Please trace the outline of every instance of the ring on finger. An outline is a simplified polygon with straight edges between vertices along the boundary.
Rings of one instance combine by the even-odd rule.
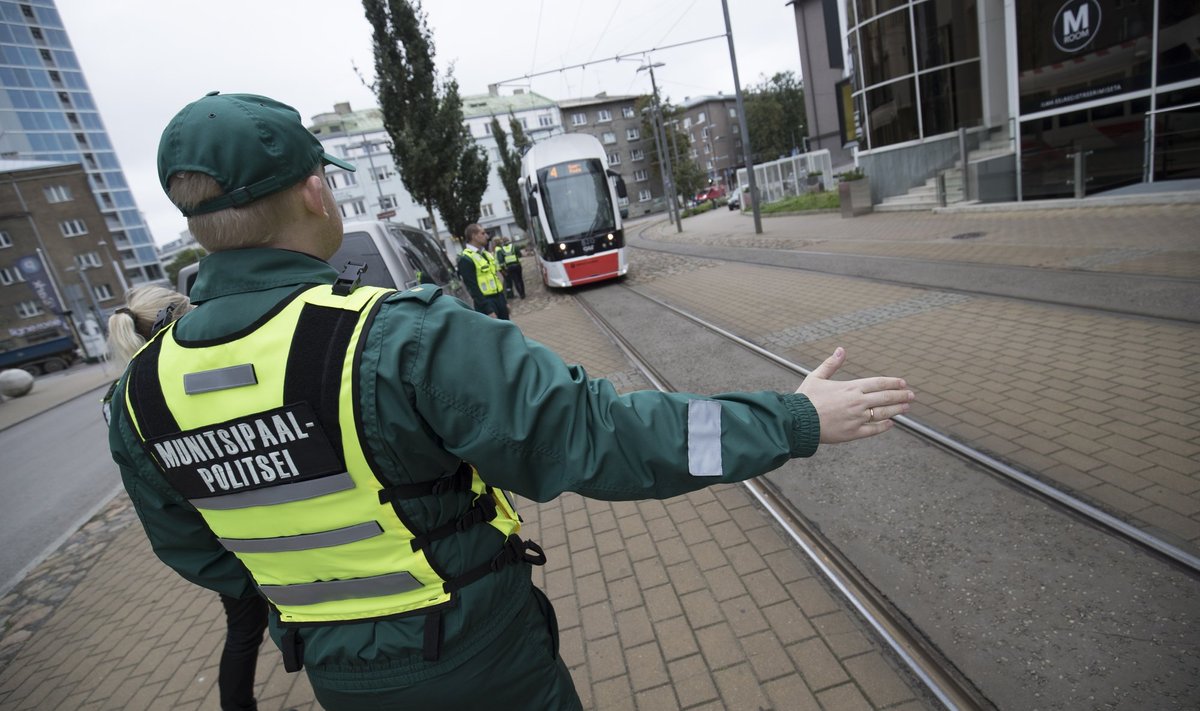
[[[874,418],[874,409],[869,407],[868,412],[868,422],[873,422]]]

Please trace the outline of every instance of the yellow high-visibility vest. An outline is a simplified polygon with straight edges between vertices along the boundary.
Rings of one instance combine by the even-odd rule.
[[[521,522],[504,494],[486,485],[472,466],[465,464],[433,481],[389,486],[364,447],[357,402],[358,352],[374,313],[389,290],[363,286],[340,295],[327,285],[304,289],[252,327],[220,341],[188,342],[176,339],[173,323],[149,342],[131,363],[124,401],[135,431],[166,481],[193,505],[221,543],[241,560],[284,624],[358,620],[439,611],[464,586],[509,563],[545,561],[537,545],[516,537]],[[429,544],[483,523],[496,529],[500,551],[486,563],[447,580],[428,556]],[[396,500],[451,495],[461,502],[461,514],[449,524],[423,531],[411,530],[395,505]]]

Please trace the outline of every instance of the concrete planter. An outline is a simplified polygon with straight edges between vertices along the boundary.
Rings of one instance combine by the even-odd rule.
[[[844,219],[871,213],[873,209],[869,179],[864,177],[862,179],[838,182],[841,215]]]

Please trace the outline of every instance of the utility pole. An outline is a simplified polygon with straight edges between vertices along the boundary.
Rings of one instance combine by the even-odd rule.
[[[759,201],[751,152],[751,147],[745,113],[743,95],[740,84],[727,0],[722,0],[723,11],[736,95],[736,102],[741,135],[743,143],[743,156],[747,171],[756,234],[763,234]]]
[[[381,184],[376,173],[373,158],[373,150],[374,142],[368,141],[366,137],[368,130],[363,130],[358,135],[361,140],[359,144],[350,144],[354,147],[361,147],[366,153],[371,174],[371,179],[376,185],[379,198],[379,210],[384,212],[383,201],[384,197]],[[395,210],[395,204],[391,207],[386,209]],[[389,216],[386,220],[391,221]]]
[[[662,139],[662,149],[660,153],[664,175],[664,184],[669,202],[669,210],[677,228],[677,232],[682,232],[682,228],[675,193],[675,188],[670,158],[666,152],[669,148],[666,142],[666,134],[663,130]],[[654,126],[656,133],[666,128],[663,123],[659,98],[655,76],[653,71],[655,67],[666,66],[662,63],[649,63],[646,65],[638,68],[638,71],[648,70],[652,81]]]

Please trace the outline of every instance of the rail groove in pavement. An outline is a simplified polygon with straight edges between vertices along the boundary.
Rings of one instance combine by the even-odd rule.
[[[839,591],[910,670],[948,710],[960,711],[995,708],[915,626],[814,526],[764,477],[742,483],[804,552],[830,584]],[[574,294],[573,299],[597,326],[657,390],[668,392],[675,390],[665,378],[579,294]]]

